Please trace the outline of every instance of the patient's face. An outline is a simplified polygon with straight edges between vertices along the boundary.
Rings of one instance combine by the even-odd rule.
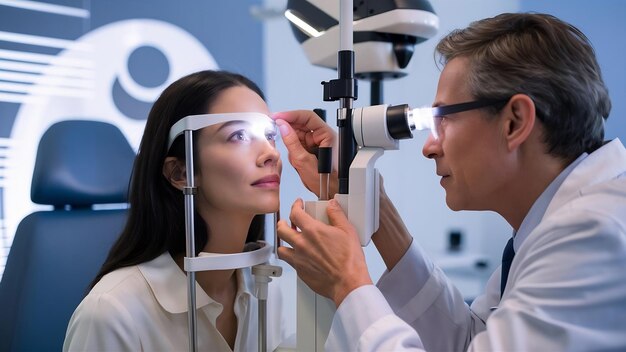
[[[279,187],[282,164],[275,140],[276,132],[271,123],[266,126],[255,126],[242,120],[213,125],[200,130],[197,146],[199,164],[196,182],[198,189],[196,200],[199,209],[205,209],[212,214],[241,213],[247,215],[252,215],[276,212],[279,208]],[[247,87],[237,86],[223,91],[207,113],[211,114],[241,112],[257,112],[269,115],[268,107],[261,97]]]

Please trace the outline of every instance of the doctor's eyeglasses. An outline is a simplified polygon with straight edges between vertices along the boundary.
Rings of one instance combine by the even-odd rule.
[[[426,129],[430,130],[432,135],[435,139],[439,139],[443,132],[442,126],[442,122],[445,117],[449,115],[477,109],[491,106],[504,105],[509,101],[511,97],[501,99],[481,99],[473,101],[455,104],[424,108],[419,108],[413,109],[412,113],[416,129],[422,130]]]

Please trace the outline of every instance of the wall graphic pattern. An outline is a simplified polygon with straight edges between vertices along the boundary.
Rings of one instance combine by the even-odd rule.
[[[173,81],[191,72],[221,67],[248,75],[259,84],[261,62],[261,24],[254,21],[247,13],[251,1],[212,9],[203,1],[191,1],[184,6],[178,5],[174,11],[189,10],[185,13],[173,13],[173,5],[165,1],[151,1],[133,8],[121,1],[107,1],[107,8],[100,8],[86,1],[63,1],[63,5],[36,1],[0,0],[0,278],[19,221],[33,211],[46,208],[30,202],[30,184],[39,139],[49,126],[61,120],[78,119],[106,121],[117,125],[137,151],[148,111],[162,90]],[[241,21],[238,43],[217,33],[224,25],[218,21],[210,21],[211,17],[227,19],[226,11],[246,14],[233,22]],[[238,56],[228,60],[228,45],[244,45],[254,55]],[[219,65],[211,51],[212,46],[221,52],[218,56],[228,65]],[[191,11],[203,7],[206,11]]]

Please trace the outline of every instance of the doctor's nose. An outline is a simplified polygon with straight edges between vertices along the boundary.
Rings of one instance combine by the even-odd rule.
[[[431,133],[428,137],[424,144],[423,149],[422,147],[422,152],[425,157],[429,159],[434,159],[443,155],[443,151],[441,145],[441,139],[436,139]]]

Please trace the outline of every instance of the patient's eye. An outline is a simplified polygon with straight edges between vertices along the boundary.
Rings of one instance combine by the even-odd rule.
[[[244,129],[241,129],[234,132],[228,137],[228,141],[236,141],[234,142],[242,141],[240,142],[250,141],[250,137],[248,132]]]
[[[271,129],[273,130],[267,130],[265,134],[266,135],[266,139],[270,141],[276,141],[277,135],[277,133],[275,129]]]

